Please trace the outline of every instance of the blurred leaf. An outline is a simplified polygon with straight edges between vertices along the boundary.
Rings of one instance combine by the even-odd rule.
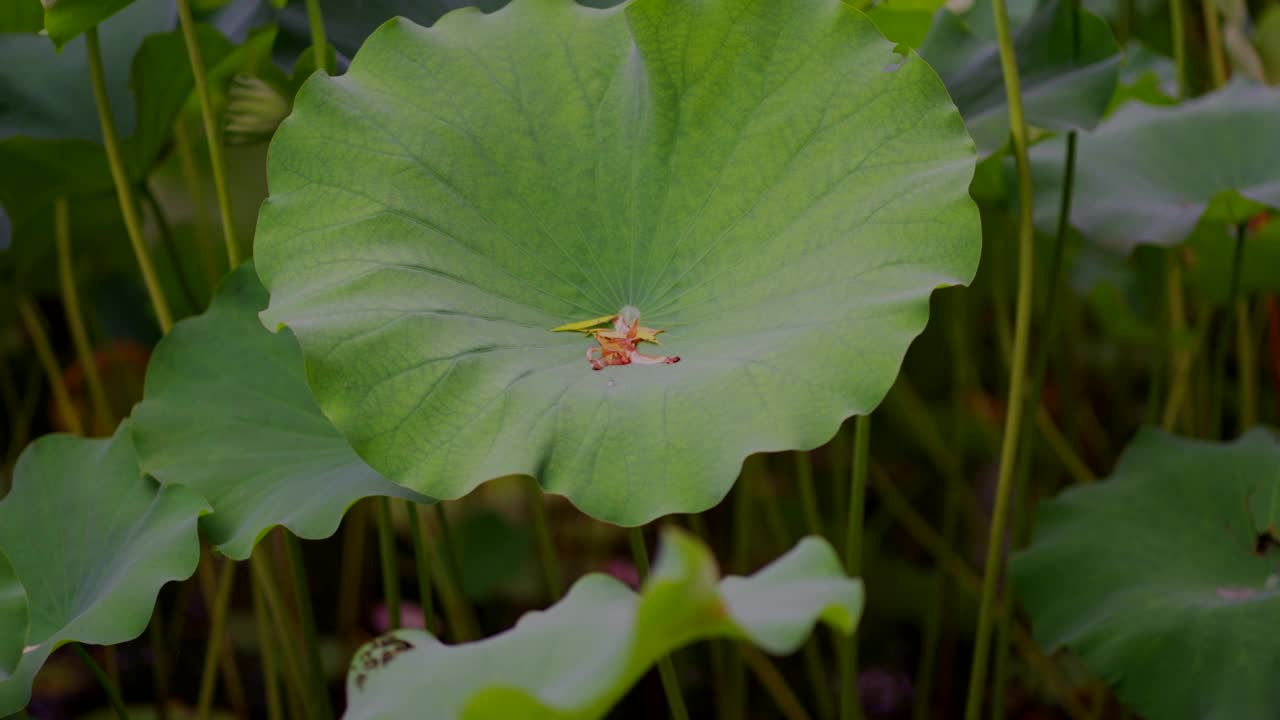
[[[1145,46],[1132,41],[1125,51],[1125,60],[1120,73],[1119,85],[1107,111],[1108,116],[1117,108],[1130,100],[1156,105],[1173,105],[1177,103],[1178,90],[1175,64],[1171,59],[1156,53]]]
[[[45,3],[45,28],[56,47],[60,49],[70,41],[92,27],[105,21],[132,3],[135,0],[57,0]]]
[[[184,579],[194,572],[198,559],[197,517],[208,509],[203,500],[186,487],[162,487],[139,471],[126,420],[112,438],[91,440],[69,435],[49,435],[35,441],[24,450],[15,468],[13,489],[0,503],[0,542],[27,593],[31,614],[22,659],[12,673],[0,672],[0,716],[18,711],[28,702],[33,677],[54,650],[65,643],[114,644],[137,638],[148,625],[158,591],[166,582]],[[12,595],[12,587],[0,587],[0,595]]]
[[[1206,223],[1199,226],[1188,241],[1188,255],[1187,284],[1213,303],[1220,305],[1229,302],[1236,233],[1235,229],[1220,223]],[[1247,236],[1244,244],[1240,278],[1239,293],[1243,296],[1280,291],[1280,223],[1272,221],[1260,230]]]
[[[0,33],[37,33],[44,28],[44,11],[40,0],[5,0],[0,6]]]
[[[1166,720],[1265,718],[1280,716],[1280,689],[1274,681],[1280,669],[1280,650],[1271,633],[1280,614],[1280,585],[1274,544],[1280,515],[1280,444],[1270,431],[1257,428],[1231,444],[1179,438],[1150,428],[1140,431],[1106,482],[1068,490],[1039,509],[1033,543],[1013,559],[1012,571],[1017,595],[1031,616],[1035,637],[1047,650],[1068,646],[1139,715]]]
[[[886,0],[865,11],[880,30],[890,41],[904,44],[912,48],[918,48],[924,41],[932,24],[934,15],[943,5],[943,0]]]
[[[1141,244],[1176,245],[1187,239],[1200,221],[1243,223],[1266,207],[1280,204],[1280,91],[1239,81],[1220,91],[1171,107],[1156,107],[1132,102],[1119,109],[1095,132],[1079,137],[1072,224],[1092,241],[1121,253]],[[1037,226],[1048,233],[1055,227],[1064,158],[1062,142],[1041,142],[1031,150]]]
[[[795,652],[820,619],[845,637],[853,633],[863,606],[862,583],[846,577],[833,550],[824,540],[808,537],[780,559],[749,578],[729,577],[717,583],[717,567],[709,549],[680,530],[664,531],[658,560],[638,596],[614,578],[596,573],[580,579],[563,599],[547,611],[528,613],[513,629],[484,641],[449,647],[421,631],[400,631],[375,640],[357,653],[348,676],[348,719],[417,717],[429,720],[510,720],[599,719],[660,657],[695,640],[722,637],[746,640],[775,655]]]
[[[612,11],[587,10],[567,0],[519,0],[498,13],[456,12],[428,31],[403,21],[386,24],[366,43],[348,73],[336,79],[313,74],[271,144],[270,196],[260,215],[254,256],[272,301],[263,322],[292,327],[304,350],[310,383],[326,414],[369,464],[392,480],[436,498],[455,498],[498,476],[528,474],[596,518],[637,525],[662,514],[703,510],[722,500],[748,454],[764,449],[809,448],[825,443],[848,415],[873,409],[892,384],[906,348],[924,326],[932,289],[971,280],[980,250],[977,212],[966,192],[974,162],[971,142],[937,75],[920,58],[899,56],[865,17],[837,0],[641,0]],[[646,327],[664,330],[662,352],[681,356],[680,364],[592,369],[586,354],[595,340],[550,330],[568,322],[617,313],[629,303],[639,308]],[[770,49],[713,56],[682,49],[721,46]]]
[[[1101,118],[1116,87],[1121,57],[1110,29],[1104,21],[1064,0],[1052,0],[1039,7],[1031,17],[1013,31],[1027,123],[1047,130],[1092,129]],[[981,152],[988,153],[1006,144],[1009,135],[1008,114],[1004,84],[994,32],[985,27],[991,15],[989,0],[978,0],[963,16],[946,11],[939,12],[919,52],[941,75]]]
[[[468,515],[457,529],[457,544],[461,552],[461,566],[465,568],[463,575],[463,589],[469,599],[480,602],[490,599],[495,592],[507,585],[527,567],[532,544],[528,527],[513,524],[500,514],[492,511],[480,511]]]
[[[255,542],[275,525],[283,525],[302,538],[319,539],[334,534],[347,508],[360,498],[382,495],[428,500],[382,478],[361,461],[325,419],[307,387],[301,355],[290,332],[269,333],[256,318],[268,301],[250,263],[245,263],[224,281],[212,305],[203,315],[180,322],[156,347],[148,369],[144,401],[134,409],[132,426],[141,469],[162,483],[188,486],[210,501],[214,513],[201,519],[202,534],[221,552],[237,560],[248,558]]]

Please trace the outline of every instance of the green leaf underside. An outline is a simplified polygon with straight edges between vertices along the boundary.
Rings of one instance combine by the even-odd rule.
[[[269,333],[256,318],[268,301],[251,263],[245,263],[225,279],[209,309],[203,315],[180,322],[157,346],[148,367],[144,399],[133,411],[133,435],[142,469],[162,483],[186,485],[207,499],[215,511],[201,519],[201,532],[219,551],[237,560],[247,559],[256,541],[275,525],[282,525],[307,540],[329,537],[335,532],[347,508],[361,498],[377,495],[429,500],[383,478],[361,461],[323,415],[306,385],[301,352],[290,332]]]
[[[1201,220],[1225,223],[1245,222],[1264,208],[1280,206],[1280,90],[1237,81],[1222,90],[1167,108],[1131,103],[1121,107],[1094,132],[1079,137],[1071,224],[1094,242],[1120,252],[1130,252],[1136,245],[1177,245],[1188,238]],[[1045,142],[1031,150],[1037,226],[1046,231],[1055,226],[1064,160],[1061,142]]]
[[[369,38],[345,76],[309,80],[272,145],[269,166],[272,194],[259,217],[257,263],[272,300],[263,322],[292,327],[303,347],[310,383],[325,413],[364,459],[389,478],[436,498],[455,498],[494,476],[529,474],[594,517],[634,526],[664,513],[702,511],[721,500],[750,452],[818,446],[851,414],[871,411],[892,383],[906,348],[926,323],[928,295],[936,286],[969,282],[977,266],[980,238],[976,210],[965,192],[975,164],[972,144],[937,75],[918,57],[898,57],[865,17],[836,0],[637,0],[624,8],[592,11],[567,0],[518,0],[497,13],[451,12],[429,31],[394,19]],[[567,322],[616,313],[628,303],[641,309],[643,325],[663,330],[663,352],[682,356],[680,364],[591,370],[584,355],[594,340],[549,330]]]
[[[1100,121],[1116,88],[1122,57],[1107,22],[1084,10],[1074,9],[1073,3],[1053,0],[1044,4],[1013,33],[1027,123],[1048,130],[1092,129]],[[963,16],[940,10],[919,53],[938,69],[980,150],[986,154],[1005,145],[1009,136],[1008,109],[999,53],[993,31],[986,27],[991,15],[988,0],[979,0]]]
[[[94,26],[104,21],[134,2],[134,0],[58,0],[46,4],[45,15],[45,27],[51,40],[59,49],[72,39]]]
[[[4,552],[0,550],[0,679],[8,677],[15,671],[23,654],[24,644],[27,633],[29,617],[25,590],[17,579],[16,572]]]
[[[68,435],[47,435],[28,446],[16,464],[13,488],[0,504],[0,545],[27,594],[30,617],[21,660],[11,673],[0,667],[0,717],[15,712],[26,704],[36,673],[56,647],[72,641],[106,645],[128,641],[140,635],[148,625],[157,593],[166,582],[184,579],[194,572],[198,559],[197,517],[209,509],[198,495],[183,487],[162,487],[139,471],[126,420],[112,438],[91,440]],[[9,597],[16,591],[0,582],[0,596]],[[12,638],[0,638],[0,648],[7,648]]]
[[[1280,524],[1280,445],[1271,431],[1256,429],[1228,445],[1177,437],[1145,428],[1124,453],[1111,479],[1097,485],[1069,490],[1040,508],[1033,543],[1012,561],[1017,595],[1030,614],[1035,635],[1045,648],[1069,646],[1096,672],[1111,683],[1120,697],[1142,716],[1170,720],[1259,718],[1280,716],[1280,653],[1272,633],[1280,619],[1280,557],[1274,549],[1255,555],[1257,537]]]
[[[610,576],[595,574],[580,579],[563,599],[547,611],[528,613],[510,631],[479,642],[449,647],[420,631],[401,631],[375,640],[357,653],[348,676],[348,720],[367,718],[402,718],[488,720],[585,720],[602,716],[659,658],[679,647],[701,639],[724,637],[746,640],[773,654],[794,653],[820,619],[846,637],[854,632],[864,602],[861,581],[845,577],[834,551],[823,539],[806,538],[779,560],[750,577],[727,577],[717,583],[716,563],[707,547],[679,530],[667,530],[652,574],[638,595]]]

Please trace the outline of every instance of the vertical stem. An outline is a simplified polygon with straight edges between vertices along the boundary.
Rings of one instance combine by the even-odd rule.
[[[273,566],[264,548],[259,548],[249,557],[253,578],[270,615],[272,624],[279,637],[286,676],[293,691],[293,695],[301,699],[310,715],[317,700],[312,693],[312,684],[306,681],[302,663],[289,637],[289,616],[278,588],[275,583]]]
[[[131,245],[162,332],[166,334],[173,324],[173,316],[158,279],[144,240],[138,209],[122,158],[119,138],[115,125],[106,88],[105,75],[97,29],[96,25],[86,30],[86,47],[92,87],[103,136],[104,145],[119,204]]]
[[[478,639],[480,635],[479,625],[474,612],[465,595],[462,573],[448,517],[442,503],[436,503],[433,507],[440,537],[440,555],[432,566],[440,568],[441,573],[438,577],[449,618],[452,634],[456,642],[465,642]]]
[[[1209,437],[1213,439],[1221,439],[1225,400],[1226,365],[1228,338],[1231,322],[1224,318],[1219,329],[1217,341],[1214,345],[1214,351],[1211,398],[1211,423]],[[1227,303],[1227,308],[1234,307],[1238,298],[1240,277],[1242,268],[1247,224],[1241,223],[1237,228],[1237,236],[1233,255],[1232,270]],[[1245,329],[1237,324],[1236,331],[1240,332]]]
[[[93,357],[92,345],[87,332],[74,278],[72,256],[69,206],[65,195],[55,198],[54,234],[57,251],[60,286],[65,314],[74,347],[83,372],[94,415],[96,433],[109,433],[113,426],[110,410],[99,369]]]
[[[754,647],[740,642],[739,648],[742,655],[751,669],[787,720],[810,720],[809,716],[795,694],[787,684],[785,679],[767,657]]]
[[[1276,416],[1280,418],[1280,303],[1274,293],[1267,298],[1269,348],[1270,362]]]
[[[751,489],[755,478],[760,472],[762,457],[758,454],[745,459],[733,498],[732,513],[732,545],[731,566],[736,574],[747,575],[750,569],[752,531],[751,514]],[[729,695],[725,703],[727,707],[726,716],[735,720],[746,715],[746,667],[740,654],[733,653],[729,658],[727,671],[729,688]]]
[[[912,716],[914,720],[928,720],[932,710],[931,706],[945,610],[948,585],[947,575],[939,565],[935,571],[923,627],[923,644],[916,675],[915,691]],[[958,502],[956,497],[956,489],[949,485],[944,490],[944,500],[941,536],[946,543],[951,543],[955,535],[958,515]]]
[[[311,678],[311,693],[315,700],[321,718],[327,719],[333,717],[320,651],[314,614],[300,542],[292,533],[283,532],[287,554],[288,563],[297,604],[298,617],[307,651],[308,674]]]
[[[260,584],[255,580],[252,584],[252,606],[261,657],[262,671],[262,679],[269,720],[280,720],[284,717],[278,682],[278,676],[275,652],[275,641]]]
[[[318,0],[306,0],[306,8],[314,56],[315,68],[323,70],[331,75],[334,69],[328,66],[327,49],[327,42],[322,13]]]
[[[120,691],[94,659],[89,654],[80,643],[71,643],[76,653],[86,665],[107,694],[109,702],[120,720],[129,720],[129,715],[121,698]]]
[[[860,575],[862,562],[862,539],[865,509],[865,500],[869,463],[870,414],[857,416],[855,420],[854,454],[844,552],[845,571],[851,576]],[[842,720],[851,720],[864,716],[857,686],[858,668],[857,632],[841,645],[840,716]]]
[[[388,615],[389,629],[398,630],[401,626],[400,586],[390,499],[386,497],[378,497],[377,502],[378,512],[377,531],[378,537],[384,600]]]
[[[417,504],[411,500],[406,500],[405,505],[409,526],[415,562],[420,605],[422,609],[424,621],[424,628],[429,632],[438,635],[438,628],[433,627],[435,615],[433,595],[431,590],[430,569],[428,551],[424,542],[422,526]]]
[[[1214,0],[1201,0],[1201,7],[1205,29],[1208,59],[1214,89],[1225,85],[1228,79],[1228,75],[1218,14],[1214,6]]]
[[[666,655],[659,660],[658,667],[663,688],[674,720],[690,720],[681,692],[677,675],[670,656]],[[649,573],[649,561],[642,527],[629,528],[629,540],[640,583],[644,583]]]
[[[163,632],[163,615],[157,603],[148,626],[148,639],[152,657],[153,705],[157,720],[168,720],[169,676],[169,668],[167,647]]]
[[[811,453],[801,451],[794,452],[796,475],[806,527],[806,532],[811,535],[823,536],[822,520],[816,491]]]
[[[1172,357],[1170,387],[1162,415],[1161,424],[1166,431],[1173,431],[1184,402],[1190,390],[1190,376],[1193,354],[1190,349],[1175,346],[1183,342],[1187,327],[1187,321],[1182,281],[1181,263],[1175,247],[1165,251],[1166,265],[1166,286],[1170,325],[1169,331],[1171,344],[1170,353]]]
[[[1188,96],[1187,85],[1186,38],[1184,0],[1169,0],[1169,9],[1171,21],[1171,36],[1179,100]]]
[[[1243,432],[1256,424],[1258,415],[1257,400],[1258,383],[1256,358],[1254,350],[1250,318],[1250,304],[1247,298],[1236,298],[1235,306],[1239,400],[1239,414],[1237,432]]]
[[[235,578],[236,563],[228,557],[223,563],[222,577],[218,580],[216,594],[211,611],[211,621],[198,694],[197,713],[198,720],[207,720],[212,704],[217,674],[217,664],[218,652],[223,640],[226,627],[226,621]]]
[[[199,249],[202,261],[205,266],[209,293],[208,297],[212,297],[222,272],[208,234],[208,229],[211,224],[201,181],[194,154],[194,143],[191,137],[191,130],[184,118],[179,117],[174,129],[174,145],[184,183],[187,187],[192,206],[195,242]]]
[[[1017,165],[1019,205],[1019,267],[1013,350],[1011,359],[1009,400],[1001,451],[995,503],[988,542],[978,622],[965,716],[966,720],[979,720],[982,711],[991,643],[991,631],[996,612],[996,591],[1003,572],[1002,551],[1014,478],[1025,397],[1026,370],[1032,310],[1034,266],[1033,192],[1027,153],[1027,127],[1023,111],[1018,69],[1005,0],[993,0],[992,6],[1008,103],[1013,149]]]
[[[177,0],[179,18],[187,50],[203,121],[210,158],[215,191],[218,203],[229,266],[233,269],[240,264],[240,254],[222,150],[220,131],[214,112],[213,103],[208,82],[208,76],[197,38],[190,0]]]
[[[217,637],[210,640],[217,642],[219,669],[222,675],[230,704],[241,714],[247,713],[247,706],[243,686],[229,637]],[[200,562],[197,567],[197,580],[204,605],[212,616],[218,603],[219,584],[213,569],[213,558],[208,552],[206,548],[202,548]]]
[[[563,584],[561,571],[545,508],[543,494],[540,486],[534,478],[527,477],[520,479],[524,486],[538,549],[539,559],[549,599],[553,604],[563,596]]]
[[[347,640],[359,634],[359,608],[364,575],[365,549],[372,501],[362,501],[352,507],[343,523],[343,536],[339,575],[339,595],[337,603],[336,625],[339,636]]]
[[[22,322],[48,380],[55,404],[66,426],[73,434],[84,435],[84,427],[72,401],[50,342],[39,308],[29,298],[20,297],[16,305]]]

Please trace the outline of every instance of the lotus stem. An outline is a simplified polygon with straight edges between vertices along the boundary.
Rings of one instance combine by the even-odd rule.
[[[217,583],[217,591],[211,611],[211,619],[198,694],[197,711],[197,720],[207,720],[212,704],[217,674],[217,665],[218,651],[224,636],[228,611],[235,579],[236,563],[229,558],[224,560],[222,573]]]
[[[275,571],[264,549],[251,554],[250,563],[253,576],[268,611],[273,625],[279,635],[286,676],[293,691],[293,695],[301,700],[305,710],[310,714],[314,704],[319,700],[313,697],[312,684],[305,680],[301,661],[297,656],[296,650],[290,639],[287,629],[290,625],[289,617],[279,590],[274,581]]]
[[[785,679],[770,660],[756,648],[741,642],[739,648],[748,665],[784,716],[788,720],[810,720],[810,717],[795,694],[787,684]]]
[[[222,272],[207,231],[211,224],[199,172],[196,164],[191,130],[184,118],[180,117],[174,127],[174,145],[183,180],[192,204],[194,240],[200,251],[202,262],[205,267],[209,298],[213,295]]]
[[[1231,323],[1225,318],[1219,329],[1219,333],[1214,348],[1211,399],[1211,423],[1209,437],[1213,439],[1219,439],[1222,433],[1225,399],[1226,364],[1228,340]],[[1227,308],[1235,307],[1238,297],[1247,225],[1242,223],[1237,226],[1237,235],[1233,253],[1232,269],[1227,301]],[[1237,323],[1236,332],[1241,333],[1247,330],[1247,317],[1244,326]]]
[[[119,689],[107,674],[85,649],[81,643],[71,643],[76,653],[90,670],[107,695],[110,704],[119,720],[129,720],[129,714],[123,702]]]
[[[854,449],[844,552],[845,571],[853,578],[861,573],[865,499],[869,464],[870,414],[856,416],[854,430]],[[857,632],[840,643],[841,676],[840,691],[840,716],[842,720],[851,720],[864,716],[857,687],[858,665]]]
[[[543,493],[539,484],[531,476],[521,480],[524,486],[539,554],[539,560],[549,598],[552,603],[558,601],[564,593],[561,570],[545,508]]]
[[[812,459],[809,452],[797,451],[794,455],[796,477],[806,526],[806,532],[811,535],[824,536],[823,526],[815,484]]]
[[[966,720],[977,720],[981,717],[986,686],[993,623],[996,613],[996,591],[1003,573],[1002,550],[1009,513],[1008,508],[1013,489],[1023,412],[1025,407],[1025,387],[1033,300],[1034,258],[1033,191],[1027,151],[1027,126],[1023,111],[1018,68],[1005,0],[993,0],[992,6],[1008,103],[1013,150],[1017,166],[1019,209],[1019,240],[1018,287],[1015,314],[1015,325],[1005,430],[1001,450],[995,502],[989,535],[979,615],[965,716]]]
[[[309,590],[309,585],[299,539],[290,532],[283,532],[290,574],[292,579],[297,606],[298,616],[307,653],[306,657],[311,683],[311,692],[315,698],[317,715],[323,720],[328,720],[333,717],[320,651],[314,613]]]
[[[220,132],[214,112],[212,96],[209,87],[207,70],[199,46],[190,0],[177,0],[179,19],[186,46],[202,117],[210,159],[215,191],[218,203],[229,266],[232,270],[240,264],[240,253],[227,179]]]
[[[448,615],[452,634],[456,642],[466,642],[478,639],[480,635],[479,626],[472,608],[465,595],[461,567],[447,514],[442,503],[437,503],[433,506],[439,533],[440,554],[432,566],[441,570],[437,578]]]
[[[247,706],[243,686],[229,640],[225,637],[215,637],[211,636],[211,642],[217,642],[219,670],[222,674],[230,703],[240,714],[247,713]],[[212,616],[218,603],[219,581],[213,571],[213,558],[206,549],[202,548],[200,562],[197,567],[197,578],[202,600]]]
[[[670,656],[665,654],[658,662],[659,674],[672,716],[674,720],[689,720],[689,715],[682,696],[676,671]],[[649,573],[650,566],[642,527],[629,528],[629,541],[639,580],[643,585]]]
[[[110,409],[99,369],[93,357],[92,345],[87,332],[74,278],[72,255],[69,206],[66,196],[59,196],[55,199],[54,232],[58,263],[58,269],[63,306],[73,345],[83,372],[92,408],[97,432],[109,433],[113,426]]]
[[[389,629],[393,631],[401,628],[401,597],[390,498],[380,496],[377,500],[378,515],[377,529],[384,601],[388,616]]]
[[[1201,7],[1205,31],[1208,61],[1211,72],[1211,78],[1214,89],[1226,85],[1228,78],[1228,71],[1225,57],[1221,30],[1218,19],[1218,14],[1214,4],[1214,0],[1201,0]]]
[[[275,639],[260,584],[255,580],[252,584],[252,606],[261,657],[263,681],[268,720],[280,720],[284,717],[282,703],[279,690]]]
[[[306,7],[315,65],[316,69],[332,74],[333,68],[328,67],[326,32],[319,0],[306,0]]]
[[[428,550],[425,544],[421,522],[417,504],[411,500],[405,500],[405,506],[407,515],[414,555],[420,604],[424,619],[424,626],[427,631],[438,635],[438,628],[433,627],[435,615],[434,602],[431,589],[430,567]]]
[[[49,383],[56,408],[66,426],[73,434],[84,436],[84,427],[72,401],[50,342],[40,310],[33,301],[26,297],[20,297],[17,303],[18,313]]]
[[[95,102],[103,135],[104,147],[122,215],[135,257],[137,261],[162,333],[166,334],[173,325],[173,317],[146,246],[131,183],[128,178],[121,153],[119,137],[115,125],[106,88],[105,74],[97,29],[95,25],[85,33],[88,64]]]

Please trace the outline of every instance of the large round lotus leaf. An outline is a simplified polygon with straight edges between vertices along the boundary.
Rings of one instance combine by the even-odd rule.
[[[1173,246],[1187,239],[1201,220],[1231,223],[1245,222],[1265,207],[1280,207],[1280,90],[1238,81],[1219,91],[1170,108],[1132,102],[1122,106],[1094,132],[1079,136],[1071,223],[1085,236],[1106,247],[1125,252],[1140,244]],[[1064,157],[1062,142],[1045,142],[1031,149],[1037,225],[1047,231],[1056,225]]]
[[[422,631],[401,631],[374,640],[356,653],[348,677],[348,720],[368,718],[439,720],[592,720],[603,716],[660,657],[695,640],[725,636],[750,642],[774,654],[794,653],[820,619],[842,635],[852,635],[863,607],[862,582],[846,577],[834,552],[824,540],[809,537],[772,564],[750,577],[729,577],[717,582],[718,572],[710,549],[678,530],[665,532],[658,560],[639,595],[611,577],[594,573],[579,580],[565,598],[547,611],[527,614],[508,632],[477,643],[448,647]]]
[[[29,621],[28,608],[25,590],[17,578],[15,570],[5,554],[0,550],[0,679],[6,678],[15,671],[23,654]]]
[[[1049,0],[1015,28],[1014,39],[1027,122],[1035,126],[1052,130],[1091,129],[1100,121],[1115,90],[1122,57],[1107,22],[1069,2]],[[1009,136],[1008,106],[989,0],[978,0],[963,16],[940,10],[919,53],[937,68],[961,111],[981,151],[989,152],[1004,146]]]
[[[187,488],[161,486],[140,472],[126,420],[109,439],[88,439],[67,435],[47,435],[28,446],[16,465],[12,490],[0,503],[0,547],[9,559],[27,595],[30,617],[21,662],[9,673],[0,665],[0,717],[17,711],[27,703],[35,674],[57,646],[73,641],[103,645],[123,642],[138,637],[148,625],[158,591],[166,582],[184,579],[194,573],[199,555],[197,517],[208,509],[203,500]],[[0,580],[0,597],[14,592]],[[0,638],[0,648],[9,642]]]
[[[1280,619],[1280,443],[1272,433],[1258,428],[1230,445],[1185,439],[1150,429],[1141,431],[1122,457],[1112,477],[1100,484],[1070,490],[1040,508],[1033,544],[1013,560],[1013,576],[1018,597],[1029,612],[1037,640],[1048,649],[1068,645],[1141,716],[1166,720],[1230,720],[1280,717],[1280,648],[1273,633]]]
[[[387,495],[427,500],[383,478],[363,463],[324,417],[306,385],[301,354],[291,333],[271,334],[256,318],[268,301],[251,263],[242,265],[224,281],[209,309],[201,316],[182,321],[158,344],[148,367],[144,399],[133,411],[133,432],[141,468],[164,484],[187,485],[207,499],[215,511],[201,520],[203,535],[225,555],[246,560],[257,540],[275,525],[283,525],[302,538],[317,539],[333,535],[349,505],[366,496]]]
[[[517,0],[499,12],[457,11],[429,30],[392,20],[368,39],[345,76],[309,80],[270,148],[270,196],[259,217],[258,270],[272,297],[263,322],[291,326],[302,344],[311,385],[324,411],[365,460],[389,478],[434,497],[455,498],[491,477],[526,473],[596,517],[623,524],[640,524],[664,513],[701,511],[721,500],[750,452],[818,446],[850,415],[873,409],[894,381],[903,353],[925,324],[930,291],[972,279],[980,251],[979,219],[966,191],[975,163],[972,143],[939,78],[920,58],[898,56],[867,19],[838,0],[639,0],[615,10],[591,10],[567,0]],[[619,312],[638,307],[643,325],[666,333],[647,352],[679,355],[680,364],[592,369],[586,357],[596,340],[555,327]]]

